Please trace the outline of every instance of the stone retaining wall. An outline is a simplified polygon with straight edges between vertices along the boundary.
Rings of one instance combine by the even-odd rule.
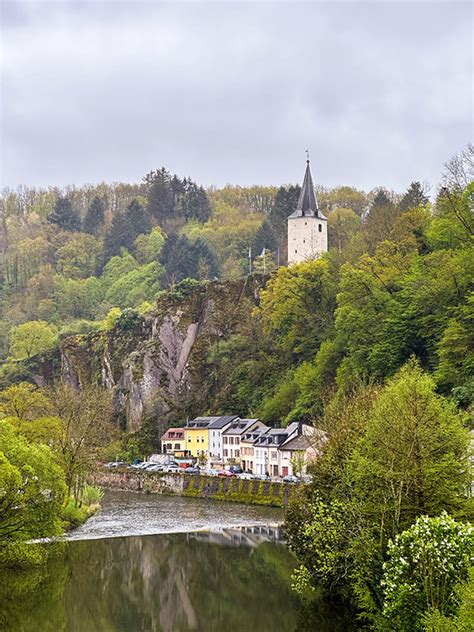
[[[235,478],[226,478],[214,476],[136,472],[128,470],[108,471],[100,470],[89,476],[89,483],[108,489],[135,491],[192,497],[210,498],[217,500],[281,507],[286,506],[290,498],[300,486],[296,485],[270,481],[246,480]]]

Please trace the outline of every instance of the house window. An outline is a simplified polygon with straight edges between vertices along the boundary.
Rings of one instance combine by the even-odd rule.
[[[305,222],[305,227],[307,224],[307,222]]]
[[[174,445],[174,449],[177,450],[181,449],[180,448],[180,444],[179,443],[175,443]]]
[[[188,442],[191,442],[191,437],[189,437],[188,440]]]
[[[272,451],[271,454],[271,458],[272,460],[276,460],[277,458],[277,453],[276,451]]]
[[[322,232],[322,225],[320,224],[319,223],[318,228],[319,232]]]
[[[228,450],[226,449],[223,450],[223,454],[226,458],[228,455]]]
[[[239,457],[240,456],[240,452],[239,449],[236,449],[235,452],[235,457]]]
[[[226,444],[228,443],[228,438],[226,437],[223,438],[223,443]]]

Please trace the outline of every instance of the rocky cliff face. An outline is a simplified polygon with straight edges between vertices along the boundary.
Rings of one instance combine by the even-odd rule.
[[[33,372],[36,383],[43,385],[58,376],[78,388],[87,383],[99,383],[112,391],[117,413],[126,428],[133,431],[138,429],[146,413],[168,421],[173,421],[200,414],[211,408],[213,383],[207,371],[209,354],[214,345],[238,332],[242,323],[248,320],[253,309],[258,303],[262,279],[253,278],[232,282],[216,282],[192,288],[186,296],[169,293],[158,301],[155,311],[145,317],[136,319],[124,327],[116,326],[112,331],[65,338],[57,351],[36,363]]]

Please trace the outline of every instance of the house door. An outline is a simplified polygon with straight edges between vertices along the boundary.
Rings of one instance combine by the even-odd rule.
[[[273,465],[273,476],[278,476],[278,465]]]
[[[288,476],[289,472],[289,470],[287,466],[283,466],[282,469],[282,475],[283,477]]]

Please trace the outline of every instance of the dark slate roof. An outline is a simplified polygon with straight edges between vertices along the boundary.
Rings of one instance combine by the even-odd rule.
[[[319,452],[319,450],[327,440],[327,435],[324,431],[317,429],[310,435],[299,435],[288,440],[281,448],[284,450],[305,450],[312,447],[314,449]]]
[[[218,417],[198,417],[194,419],[187,422],[185,428],[190,429],[207,429],[212,422],[220,418]]]
[[[227,425],[234,420],[238,418],[238,416],[236,415],[229,415],[225,416],[221,416],[216,418],[215,419],[208,427],[210,429],[221,429]]]
[[[260,419],[242,419],[238,418],[231,422],[230,427],[225,430],[223,434],[241,435],[249,428],[256,423]]]
[[[301,191],[296,210],[287,218],[310,217],[316,217],[322,219],[327,219],[322,213],[319,208],[314,188],[310,167],[310,162],[308,159],[305,174]]]

